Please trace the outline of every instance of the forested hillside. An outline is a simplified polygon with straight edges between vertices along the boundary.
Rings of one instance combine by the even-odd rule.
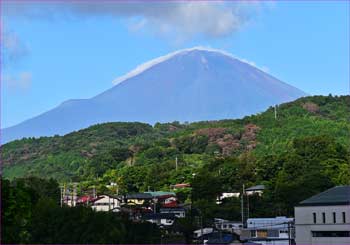
[[[350,133],[350,96],[330,96],[307,97],[278,106],[276,119],[274,107],[262,113],[237,120],[206,121],[193,123],[170,123],[150,125],[141,123],[107,123],[94,126],[62,136],[23,139],[14,141],[2,146],[3,177],[12,179],[16,177],[35,176],[56,179],[60,182],[80,182],[85,188],[96,184],[99,192],[108,192],[106,185],[112,182],[117,182],[120,193],[143,191],[149,189],[166,190],[174,183],[191,183],[193,192],[178,193],[184,200],[191,201],[203,210],[204,214],[208,217],[220,216],[233,219],[239,217],[239,202],[233,198],[220,205],[215,205],[215,198],[221,192],[240,191],[243,185],[265,184],[267,188],[266,193],[259,201],[259,208],[255,208],[253,199],[252,212],[257,216],[262,215],[291,214],[293,205],[309,196],[335,185],[350,184],[349,165]],[[178,158],[178,170],[174,163]],[[264,204],[271,208],[264,210]]]

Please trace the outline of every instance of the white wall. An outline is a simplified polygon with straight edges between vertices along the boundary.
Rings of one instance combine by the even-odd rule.
[[[299,244],[350,244],[350,237],[312,237],[312,231],[350,231],[350,205],[340,205],[336,206],[321,206],[299,207],[295,207],[295,215],[296,237],[296,243]],[[346,223],[343,223],[342,212],[346,212]],[[326,218],[326,224],[323,223],[322,214],[324,211]],[[317,222],[314,225],[313,217],[313,213],[316,213]],[[333,212],[336,212],[336,224],[333,223]]]
[[[120,207],[120,203],[118,199],[113,198],[106,195],[103,195],[103,198],[100,199],[94,202],[95,203],[91,206],[94,210],[99,211],[109,211],[113,209],[113,208]]]

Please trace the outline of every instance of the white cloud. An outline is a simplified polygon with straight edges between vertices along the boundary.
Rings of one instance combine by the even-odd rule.
[[[181,36],[181,39],[189,39],[195,36],[200,35],[211,38],[218,38],[229,35],[237,31],[247,24],[253,16],[258,13],[261,4],[254,2],[247,2],[243,1],[231,2],[217,1],[213,2],[207,1],[185,2],[181,1],[177,2],[150,2],[152,3],[140,2],[89,2],[85,2],[61,3],[24,3],[18,2],[4,4],[5,16],[27,18],[32,19],[36,18],[54,20],[81,17],[87,18],[92,17],[105,16],[119,18],[134,18],[138,19],[130,27],[131,30],[138,31],[141,29],[146,29],[159,34],[175,36]]]
[[[8,31],[4,26],[3,28],[0,39],[1,37],[2,64],[6,66],[9,64],[17,63],[19,61],[28,54],[28,50],[27,46],[23,43],[16,33],[12,31]]]
[[[6,88],[10,90],[17,91],[21,90],[21,91],[29,89],[31,87],[32,79],[32,74],[29,72],[21,72],[21,73],[14,75],[4,75],[2,79],[3,84],[5,87]]]

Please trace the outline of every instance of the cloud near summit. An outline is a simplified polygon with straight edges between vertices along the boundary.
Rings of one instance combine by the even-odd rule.
[[[7,3],[4,7],[4,14],[9,17],[55,20],[80,17],[111,17],[129,19],[127,22],[131,31],[149,30],[157,34],[172,35],[181,36],[181,39],[189,39],[198,35],[211,38],[220,38],[232,34],[248,23],[259,10],[262,4],[251,2],[157,2],[148,3],[142,2],[90,2],[84,2],[36,3]]]

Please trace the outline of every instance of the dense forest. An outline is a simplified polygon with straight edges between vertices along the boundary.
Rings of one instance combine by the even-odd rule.
[[[190,123],[158,123],[153,126],[141,123],[128,123],[120,122],[100,124],[62,136],[34,138],[27,138],[11,142],[2,146],[3,177],[12,180],[23,177],[36,176],[43,178],[53,178],[60,183],[79,182],[81,190],[96,186],[99,193],[115,192],[115,189],[109,189],[105,186],[112,182],[117,183],[119,194],[149,190],[169,190],[170,186],[177,183],[190,183],[192,188],[178,191],[179,198],[184,202],[191,203],[202,212],[207,223],[214,217],[219,217],[234,220],[240,219],[240,206],[238,198],[227,198],[221,205],[216,205],[216,197],[223,192],[241,191],[242,185],[249,186],[264,184],[266,188],[264,195],[251,197],[251,217],[282,215],[292,216],[294,207],[298,202],[335,185],[350,184],[350,96],[329,96],[306,97],[268,109],[262,113],[235,120],[206,121]],[[88,210],[61,210],[63,216],[65,212],[76,212],[82,215]],[[41,206],[40,201],[32,201],[32,205]]]
[[[60,190],[58,184],[55,180],[51,179],[46,180],[35,177],[29,177],[13,180],[15,181],[1,180],[2,203],[1,201],[1,244],[88,244],[104,244],[108,243],[113,244],[123,244],[159,243],[161,234],[159,229],[155,225],[148,223],[133,223],[123,216],[117,213],[109,212],[95,212],[90,208],[82,206],[70,208],[71,207],[60,207]]]

